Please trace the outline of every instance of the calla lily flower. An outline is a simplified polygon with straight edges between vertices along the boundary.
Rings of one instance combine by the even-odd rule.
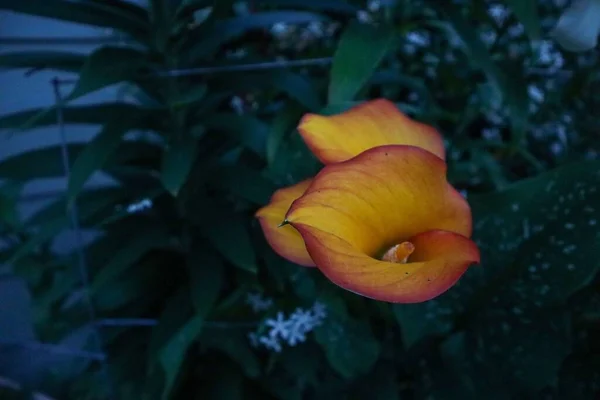
[[[307,115],[301,121],[299,131],[310,149],[326,165],[314,178],[276,192],[268,205],[256,213],[268,241],[276,252],[291,261],[306,266],[315,266],[334,283],[348,290],[366,297],[396,303],[412,303],[426,301],[448,290],[464,273],[471,264],[479,262],[479,251],[470,238],[472,231],[472,219],[469,204],[447,181],[443,142],[435,129],[410,119],[387,100],[375,100],[334,116]]]
[[[600,33],[600,0],[573,0],[570,6],[560,17],[555,27],[550,35],[566,50],[574,52],[581,52],[593,49],[597,46],[598,40]]]

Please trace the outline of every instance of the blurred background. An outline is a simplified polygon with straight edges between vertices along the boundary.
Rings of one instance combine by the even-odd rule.
[[[322,399],[586,399],[600,399],[600,280],[600,160],[598,35],[600,31],[600,0],[529,0],[300,0],[0,0],[0,399]],[[476,241],[482,252],[482,265],[470,268],[457,285],[440,297],[422,304],[394,305],[367,299],[337,288],[317,271],[289,263],[271,251],[253,214],[277,189],[312,176],[322,167],[305,146],[295,128],[304,113],[334,114],[372,98],[390,98],[403,112],[440,130],[447,145],[448,179],[472,205]]]

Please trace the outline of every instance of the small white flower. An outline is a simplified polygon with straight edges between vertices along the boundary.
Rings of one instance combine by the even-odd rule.
[[[327,314],[326,307],[323,303],[316,301],[313,305],[312,309],[315,316],[317,318],[321,320],[327,317]]]
[[[284,22],[279,22],[274,24],[271,28],[271,33],[274,35],[278,37],[282,35],[288,31],[288,25]]]
[[[272,350],[276,352],[281,352],[282,348],[282,347],[278,339],[275,337],[262,336],[259,340],[260,340],[260,343],[264,345],[267,349]]]
[[[256,313],[267,310],[271,307],[273,303],[272,299],[267,298],[263,298],[260,293],[248,293],[246,296],[246,302],[252,309]]]
[[[291,330],[287,339],[287,343],[291,346],[295,346],[297,344],[305,341],[306,337],[305,333],[300,330]]]
[[[356,15],[359,22],[363,23],[367,23],[372,22],[372,19],[369,13],[365,10],[359,10]]]
[[[268,335],[273,338],[279,336],[284,339],[288,337],[290,330],[290,321],[286,320],[283,312],[278,312],[276,319],[268,319],[265,321],[265,325],[269,326],[271,329]]]
[[[315,319],[310,311],[308,311],[298,308],[290,317],[290,321],[292,322],[293,330],[307,332],[313,329]]]
[[[152,207],[153,203],[151,199],[146,198],[138,202],[134,203],[133,203],[127,206],[127,212],[131,214],[139,212]]]

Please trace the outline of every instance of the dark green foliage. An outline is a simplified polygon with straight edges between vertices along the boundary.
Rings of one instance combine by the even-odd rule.
[[[8,333],[35,328],[16,348],[7,346],[0,314],[0,397],[35,391],[60,399],[438,399],[595,399],[600,394],[600,285],[600,162],[592,159],[600,152],[596,57],[589,54],[577,55],[548,50],[564,64],[558,67],[542,60],[540,46],[552,47],[552,42],[535,42],[552,28],[543,21],[559,14],[552,2],[504,1],[512,11],[500,23],[489,15],[487,2],[382,1],[380,10],[366,12],[363,2],[338,0],[263,0],[247,2],[220,0],[152,0],[148,10],[123,0],[0,0],[0,9],[113,29],[123,37],[124,45],[100,47],[87,56],[62,52],[3,52],[0,67],[79,72],[76,84],[63,89],[64,104],[0,116],[0,128],[14,136],[26,130],[56,125],[58,107],[68,128],[82,123],[98,126],[98,135],[87,144],[68,144],[71,172],[66,193],[22,221],[17,211],[19,189],[33,179],[64,177],[60,146],[34,150],[0,160],[0,208],[1,260],[30,287],[31,306],[15,297],[11,317],[24,316]],[[449,181],[468,196],[474,215],[474,238],[482,251],[482,264],[471,267],[457,285],[436,299],[420,304],[392,305],[363,298],[337,288],[314,269],[300,267],[282,259],[269,248],[254,215],[276,189],[313,176],[321,167],[295,130],[304,113],[334,114],[367,99],[387,96],[410,116],[437,127],[446,139]],[[80,226],[102,234],[81,245],[91,282],[83,289],[77,269],[79,252],[59,256],[52,251],[52,240],[71,225],[69,211],[76,210]],[[318,314],[321,306],[327,311],[292,346],[280,340],[281,350],[265,343],[274,322]],[[135,101],[75,106],[71,101],[118,82]],[[119,186],[90,189],[84,184],[99,171],[117,180]],[[85,302],[90,296],[102,342],[99,350]],[[282,59],[293,60],[319,59],[308,66],[264,65]],[[544,102],[531,95],[532,88],[542,92]],[[194,73],[169,73],[198,68]],[[56,346],[71,353],[56,353]]]

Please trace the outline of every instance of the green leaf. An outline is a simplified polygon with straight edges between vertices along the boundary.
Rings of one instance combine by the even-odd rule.
[[[18,212],[17,207],[18,196],[16,196],[4,188],[9,185],[3,185],[0,189],[0,232],[3,225],[7,226],[9,230],[16,229],[19,224],[19,216]]]
[[[260,364],[259,360],[249,345],[249,340],[244,332],[238,332],[230,329],[226,331],[222,330],[218,333],[214,330],[208,331],[203,336],[201,340],[202,345],[211,348],[219,349],[220,350],[238,363],[242,368],[247,377],[257,379],[260,375]]]
[[[538,3],[534,0],[505,0],[510,9],[511,9],[523,25],[531,40],[537,40],[541,38],[541,27],[538,12]]]
[[[266,139],[269,133],[269,126],[257,118],[247,115],[238,115],[231,113],[221,113],[206,116],[202,122],[207,128],[219,131],[223,131],[252,151],[261,156],[264,156],[266,149]]]
[[[172,141],[163,154],[161,173],[161,180],[164,186],[173,196],[177,196],[181,188],[185,183],[196,159],[197,151],[197,146],[196,139],[191,135],[185,134]]]
[[[187,351],[191,345],[200,334],[204,325],[204,315],[198,314],[191,318],[168,342],[160,351],[159,358],[166,375],[166,382],[161,399],[165,399],[169,398]]]
[[[188,88],[183,91],[177,99],[172,102],[171,106],[175,108],[183,108],[187,106],[193,105],[195,103],[200,101],[206,97],[208,90],[206,85],[196,85]]]
[[[24,181],[32,179],[41,178],[61,177],[65,175],[60,146],[54,146],[35,150],[14,155],[0,161],[0,178],[8,179],[18,181]],[[70,144],[68,147],[70,159],[74,159],[83,150],[84,146],[77,144]]]
[[[68,202],[72,203],[81,190],[88,179],[94,172],[104,167],[105,163],[116,150],[121,142],[123,136],[131,129],[136,126],[136,120],[141,116],[135,115],[122,114],[114,116],[106,124],[100,132],[83,150],[77,157],[71,169],[68,184],[67,194]]]
[[[213,206],[215,207],[207,207],[203,212],[200,229],[209,242],[221,253],[223,257],[234,265],[242,269],[253,273],[257,273],[256,256],[254,250],[253,244],[245,223],[245,219],[238,214]]]
[[[315,330],[315,337],[317,342],[321,345],[332,368],[345,378],[350,379],[366,373],[373,367],[379,356],[380,351],[380,347],[379,343],[373,335],[368,324],[364,321],[352,320],[348,320],[342,321],[335,318],[328,318],[326,322]]]
[[[591,282],[600,269],[597,241],[600,237],[600,185],[600,163],[596,161],[573,164],[515,184],[504,192],[472,199],[473,210],[480,217],[475,220],[475,230],[482,254],[491,265],[487,273],[501,273],[492,286],[503,290],[502,305],[514,309],[516,313],[537,312],[541,308],[558,306],[563,303],[574,293]]]
[[[116,83],[132,80],[141,75],[150,65],[146,55],[132,48],[120,47],[103,47],[90,54],[81,70],[79,78],[75,86],[72,91],[64,101],[70,101]]]
[[[189,262],[190,278],[190,295],[197,314],[206,316],[210,313],[218,298],[223,282],[223,277],[224,267],[220,258],[203,248],[194,250],[191,258]]]
[[[125,103],[104,103],[78,106],[66,106],[62,108],[63,115],[63,119],[66,124],[104,124],[108,116],[116,114],[123,115],[145,113],[144,117],[137,120],[136,128],[146,130],[154,130],[158,131],[162,130],[166,116],[163,110],[159,109],[153,109],[149,111],[134,105]],[[21,129],[27,122],[32,120],[37,115],[43,113],[46,109],[33,109],[0,116],[0,129]],[[28,128],[34,128],[57,125],[57,121],[56,112],[44,114],[41,118],[37,118]]]
[[[13,52],[0,54],[0,67],[33,69],[37,70],[50,69],[76,73],[81,69],[85,61],[85,56],[81,54],[67,52],[53,51],[24,51],[20,52]]]
[[[169,243],[169,236],[162,231],[156,230],[157,231],[142,232],[137,236],[133,237],[125,246],[117,250],[112,258],[98,273],[93,279],[90,289],[93,294],[98,291],[104,286],[108,284],[113,280],[116,279],[132,265],[147,253],[153,249],[163,247],[167,247]]]
[[[6,10],[77,23],[117,29],[141,41],[148,39],[149,28],[143,8],[132,4],[127,7],[115,7],[115,5],[123,5],[123,1],[100,2],[96,1],[76,2],[65,0],[31,0],[20,2],[9,0],[0,0],[0,10]]]
[[[269,11],[265,12],[258,12],[238,17],[222,20],[216,23],[209,29],[202,25],[189,35],[187,42],[188,46],[183,52],[188,58],[188,63],[193,64],[200,60],[209,56],[219,49],[221,45],[251,30],[267,28],[277,23],[299,24],[326,20],[326,17],[315,13],[296,11]]]
[[[248,167],[238,165],[220,168],[212,174],[211,181],[214,185],[231,193],[239,197],[247,200],[259,205],[263,205],[268,203],[270,198],[276,189],[275,185],[258,172]]]
[[[371,77],[378,66],[393,44],[394,32],[391,28],[381,27],[365,24],[353,23],[343,33],[334,56],[331,73],[328,97],[328,103],[333,104],[354,100],[358,93]]]
[[[172,19],[174,11],[174,0],[149,0],[150,10],[150,18],[152,26],[153,44],[154,42],[155,47],[159,52],[164,53],[166,50],[167,45],[172,28]]]
[[[302,75],[283,70],[278,70],[269,74],[270,81],[273,86],[286,93],[292,98],[311,111],[316,112],[322,107],[322,102],[319,95],[314,87],[313,82]]]
[[[290,105],[276,115],[271,123],[270,130],[267,140],[266,147],[266,159],[270,167],[272,166],[277,156],[285,136],[295,128],[303,114],[303,110],[296,106]],[[273,171],[276,173],[279,171]]]

